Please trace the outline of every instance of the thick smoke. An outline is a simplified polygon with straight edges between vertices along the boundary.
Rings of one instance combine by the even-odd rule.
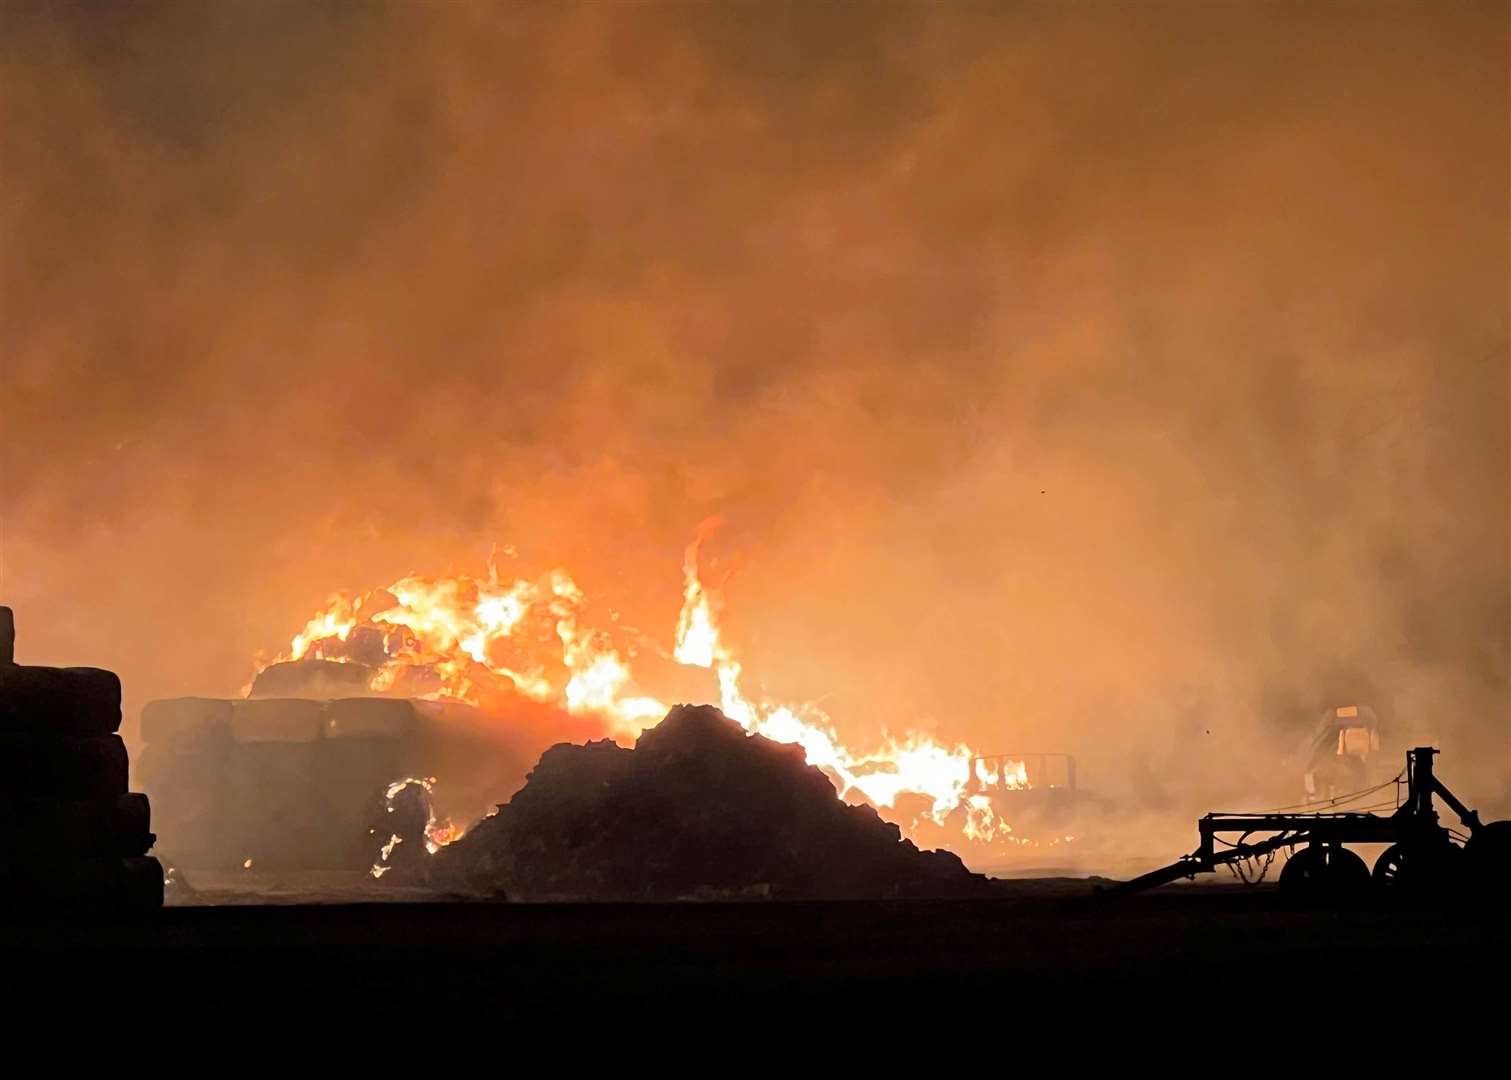
[[[1374,697],[1410,737],[1440,741],[1447,777],[1505,812],[1508,765],[1508,23],[1503,3],[1331,5],[361,5],[222,1],[207,5],[9,3],[0,11],[3,595],[18,611],[23,659],[96,663],[120,669],[133,702],[184,692],[234,694],[257,651],[278,648],[332,590],[378,587],[407,572],[480,571],[492,543],[513,544],[529,567],[560,564],[637,626],[669,638],[677,613],[681,548],[705,515],[727,519],[719,550],[743,560],[729,597],[729,637],[774,694],[824,702],[852,741],[916,726],[990,750],[1074,750],[1086,783],[1175,813],[1297,789],[1273,764],[1336,698]]]

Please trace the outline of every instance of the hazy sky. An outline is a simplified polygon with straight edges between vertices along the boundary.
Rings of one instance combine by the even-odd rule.
[[[1168,759],[1194,716],[1229,748],[1252,723],[1303,728],[1333,687],[1370,681],[1421,734],[1476,749],[1477,784],[1504,787],[1511,747],[1509,702],[1508,22],[1505,4],[326,4],[224,1],[197,5],[9,2],[0,7],[0,595],[18,609],[21,659],[117,667],[133,702],[180,692],[235,693],[256,650],[277,649],[333,589],[371,589],[407,572],[480,571],[492,542],[516,545],[525,568],[561,564],[640,626],[669,637],[676,616],[681,546],[710,512],[729,522],[714,550],[743,560],[729,596],[732,640],[775,693],[826,701],[847,732],[922,724],[989,749],[1072,749],[1112,767],[1129,753]]]

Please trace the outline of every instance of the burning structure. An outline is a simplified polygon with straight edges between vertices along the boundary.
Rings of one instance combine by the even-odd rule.
[[[259,688],[256,697],[322,701],[372,695],[472,703],[489,724],[534,701],[550,727],[630,740],[672,701],[712,701],[748,730],[789,730],[848,800],[871,802],[909,829],[1023,838],[1012,789],[955,795],[972,756],[1008,749],[1068,749],[1123,801],[1173,816],[1231,798],[1266,806],[1273,765],[1255,744],[1300,740],[1326,667],[1357,663],[1398,690],[1406,744],[1452,747],[1477,806],[1504,799],[1508,657],[1504,5],[1395,6],[1381,19],[1325,4],[1303,17],[1225,4],[1062,18],[1033,6],[727,7],[315,5],[243,3],[185,20],[153,6],[6,5],[5,260],[5,589],[33,610],[38,654],[96,656],[149,698],[234,693],[254,649],[288,637],[334,585],[365,590],[293,650],[338,678]],[[532,567],[568,565],[572,584],[667,635],[678,612],[646,583],[673,566],[687,525],[717,511],[739,521],[753,559],[738,635],[713,652],[690,609],[685,657],[647,648],[611,618],[574,618],[609,635],[614,655],[557,631],[575,601]],[[501,536],[531,544],[532,572],[463,580],[456,563]],[[194,761],[147,740],[155,796]],[[431,777],[440,803],[457,776],[404,765],[363,788]],[[287,810],[283,780],[248,791],[246,814]],[[650,678],[654,666],[713,684],[692,694]],[[231,740],[265,758],[305,748]],[[555,734],[520,755],[514,783]],[[945,721],[932,734],[913,702]]]
[[[889,739],[865,754],[848,748],[819,706],[777,703],[746,692],[742,665],[721,632],[722,580],[711,582],[702,552],[718,522],[709,520],[687,548],[683,568],[683,602],[670,651],[609,615],[606,627],[588,623],[589,601],[564,570],[508,581],[491,561],[488,577],[404,578],[386,589],[357,596],[338,595],[294,637],[287,651],[258,671],[243,700],[173,699],[148,703],[142,717],[144,784],[163,793],[164,829],[175,857],[187,865],[352,866],[369,860],[377,877],[388,871],[397,845],[442,847],[522,782],[526,769],[546,746],[598,737],[630,742],[668,714],[668,706],[640,686],[639,668],[694,674],[720,703],[722,720],[778,744],[791,745],[828,780],[830,798],[879,810],[905,832],[961,847],[1032,843],[1001,816],[1000,793],[1033,789],[1024,760],[981,756],[964,744],[951,747],[916,732]],[[1075,790],[1073,759],[1038,754],[1034,765],[1060,831]],[[423,826],[394,831],[395,799],[401,792]]]
[[[175,865],[192,868],[337,869],[384,865],[379,855],[398,829],[414,843],[438,846],[453,837],[453,818],[466,822],[501,791],[513,790],[545,737],[539,716],[522,706],[500,723],[461,703],[365,697],[330,699],[254,697],[242,700],[170,699],[147,704],[141,721],[146,744],[138,767],[142,785],[159,794],[159,828]],[[389,815],[413,801],[424,806],[418,830]],[[437,790],[431,776],[446,776],[447,784]],[[395,800],[412,783],[417,790]]]

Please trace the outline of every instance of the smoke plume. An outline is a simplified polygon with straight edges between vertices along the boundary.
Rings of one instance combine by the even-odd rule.
[[[680,552],[703,517],[725,518],[717,552],[741,562],[728,590],[728,635],[753,675],[788,700],[820,698],[851,741],[916,727],[990,751],[1069,750],[1081,756],[1083,783],[1183,810],[1254,794],[1332,699],[1372,696],[1402,733],[1444,746],[1444,777],[1505,811],[1511,755],[1508,487],[1508,23],[1502,3],[1332,5],[328,4],[224,1],[207,5],[7,3],[0,12],[0,428],[1,594],[17,609],[22,660],[97,664],[121,671],[131,703],[178,693],[233,694],[333,590],[377,588],[408,572],[481,571],[492,544],[513,545],[523,566],[566,565],[588,593],[669,642],[680,601]]]

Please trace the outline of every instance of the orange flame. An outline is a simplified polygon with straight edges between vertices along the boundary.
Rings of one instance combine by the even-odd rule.
[[[439,821],[431,808],[425,827],[425,846],[427,853],[433,855],[443,847],[460,838],[465,830],[453,823],[449,817]],[[409,777],[395,781],[388,786],[385,792],[385,808],[388,813],[395,813],[394,799],[406,788],[416,785],[423,789],[427,796],[432,792],[436,777],[422,778]],[[404,841],[399,834],[390,834],[390,839],[381,846],[379,861],[373,864],[369,872],[373,878],[380,878],[394,867],[388,862],[396,847]]]
[[[713,668],[719,678],[722,711],[750,731],[777,741],[802,745],[809,763],[827,771],[835,781],[841,797],[857,791],[876,806],[891,807],[903,792],[922,794],[932,799],[931,817],[942,822],[960,803],[975,753],[963,744],[949,748],[924,735],[911,734],[900,740],[889,740],[875,753],[865,756],[855,754],[840,741],[827,714],[813,704],[795,706],[751,699],[741,688],[742,666],[722,643],[718,622],[718,595],[704,585],[701,547],[718,527],[718,519],[710,519],[701,525],[684,558],[684,600],[674,655],[681,663]]]
[[[665,704],[634,693],[626,643],[617,643],[609,632],[583,628],[579,621],[587,599],[564,570],[553,570],[533,580],[500,581],[494,568],[487,579],[460,576],[436,579],[411,575],[386,588],[353,597],[338,595],[296,635],[280,661],[316,659],[371,663],[375,669],[368,686],[373,693],[462,700],[484,708],[503,705],[516,692],[538,701],[561,704],[570,712],[603,715],[617,734],[633,734],[666,712]]]
[[[388,588],[354,597],[339,594],[295,636],[282,660],[316,658],[369,663],[374,669],[369,688],[375,693],[462,700],[484,708],[505,706],[511,693],[558,705],[572,714],[602,717],[616,738],[631,739],[666,714],[668,705],[639,691],[632,671],[637,642],[624,630],[607,631],[586,626],[587,600],[567,571],[557,569],[535,578],[503,581],[490,557],[488,578],[408,576]],[[683,594],[672,655],[678,663],[712,670],[717,677],[722,711],[750,732],[803,747],[807,760],[829,774],[841,796],[891,808],[905,792],[923,796],[929,804],[925,816],[940,824],[960,809],[964,839],[988,843],[1009,837],[1013,829],[994,814],[989,796],[967,793],[976,753],[963,743],[949,746],[919,732],[887,739],[868,754],[856,753],[840,739],[828,714],[814,704],[787,704],[750,696],[742,685],[743,667],[721,635],[722,587],[728,575],[711,588],[703,562],[703,546],[720,525],[713,517],[701,524],[685,552]],[[992,766],[975,760],[976,779],[1005,789],[1029,786],[1021,761]],[[446,843],[462,833],[448,822],[429,837],[428,848]]]

